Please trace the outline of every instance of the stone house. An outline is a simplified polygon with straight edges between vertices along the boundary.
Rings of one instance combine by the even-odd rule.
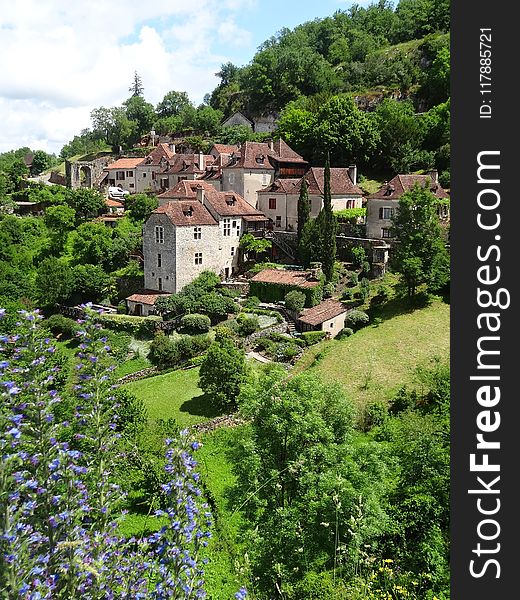
[[[324,331],[332,338],[336,337],[345,326],[345,320],[348,310],[343,303],[333,299],[327,299],[313,307],[304,309],[297,318],[296,324],[300,331]]]
[[[231,115],[226,119],[222,123],[222,127],[245,126],[253,130],[254,125],[253,121],[252,121],[239,111],[237,111]]]
[[[275,142],[245,142],[238,151],[231,155],[228,163],[222,167],[222,191],[235,191],[247,201],[251,206],[256,207],[258,199],[257,195],[258,191],[265,189],[273,183],[276,178],[302,177],[307,169],[308,163],[298,154],[289,147],[281,138]]]
[[[137,178],[137,167],[143,160],[142,156],[137,158],[121,158],[107,165],[104,169],[107,174],[108,186],[118,186],[131,193],[135,193],[138,191]]]
[[[145,289],[126,298],[126,302],[128,311],[128,314],[138,316],[147,316],[155,314],[154,307],[155,301],[160,297],[168,294],[163,293],[152,290],[147,290]]]
[[[159,143],[146,157],[139,162],[136,168],[136,187],[135,192],[139,193],[151,191],[156,192],[169,186],[163,187],[164,172],[169,168],[175,154],[175,150],[166,143]]]
[[[201,178],[206,172],[210,165],[214,163],[215,159],[213,155],[206,155],[200,152],[189,154],[177,154],[173,155],[166,170],[159,174],[158,179],[158,186],[154,189],[163,192],[173,187],[183,180],[193,180]]]
[[[245,126],[257,133],[270,133],[275,131],[279,115],[276,113],[270,113],[259,115],[249,118],[241,112],[237,111],[221,123],[223,127],[230,127],[240,125]]]
[[[367,196],[366,234],[367,238],[376,239],[391,239],[392,219],[398,207],[399,200],[403,193],[410,191],[416,185],[422,187],[426,186],[439,200],[449,200],[449,195],[439,184],[437,171],[433,169],[430,173],[421,175],[413,174],[399,174],[389,181],[384,183],[382,187],[375,193]],[[449,222],[449,202],[439,203],[438,212],[441,222]]]
[[[268,268],[261,271],[253,276],[250,280],[250,295],[257,296],[262,302],[275,302],[284,300],[286,294],[294,289],[305,293],[307,306],[315,306],[321,299],[322,286],[321,275],[321,270],[317,269],[305,270],[292,270],[286,269]]]
[[[303,178],[298,179],[277,179],[266,189],[258,191],[258,208],[270,219],[270,224],[274,230],[297,231],[298,213],[298,201]],[[331,185],[332,207],[335,212],[348,208],[362,208],[363,192],[357,185],[357,167],[353,165],[347,168],[331,168]],[[316,218],[323,206],[324,178],[324,168],[311,167],[304,176],[307,182],[311,217]]]
[[[161,204],[150,216],[143,227],[143,242],[145,285],[147,289],[176,293],[198,276],[203,270],[211,270],[226,279],[236,271],[240,261],[239,244],[241,235],[252,227],[261,232],[266,220],[265,216],[251,207],[244,199],[234,192],[218,192],[208,183],[183,180],[173,189],[168,191],[169,197],[158,197]]]

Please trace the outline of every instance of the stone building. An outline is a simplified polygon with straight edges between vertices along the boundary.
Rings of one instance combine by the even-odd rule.
[[[345,320],[348,310],[345,305],[338,301],[333,299],[327,299],[313,307],[305,309],[299,315],[296,322],[300,331],[324,331],[332,338],[336,337],[345,326]]]
[[[235,191],[247,201],[253,207],[257,206],[257,193],[271,185],[276,178],[302,177],[309,164],[297,153],[288,146],[283,140],[279,139],[275,142],[245,142],[238,151],[231,154],[229,162],[222,167],[222,191]]]
[[[269,218],[270,224],[274,230],[296,231],[298,219],[298,201],[303,178],[297,179],[277,179],[268,188],[258,191],[258,202],[257,207]],[[357,167],[353,165],[347,168],[331,168],[331,185],[332,207],[335,212],[348,208],[362,208],[363,192],[357,185]],[[323,207],[324,177],[324,168],[311,167],[304,176],[307,182],[310,205],[310,216],[315,219]]]
[[[111,153],[101,152],[93,156],[87,155],[75,160],[65,160],[65,185],[72,189],[88,188],[89,189],[98,189],[104,185],[107,175],[106,167],[113,161],[114,157]]]
[[[421,175],[413,174],[399,174],[385,184],[375,193],[367,196],[366,234],[367,238],[376,239],[391,239],[392,219],[398,207],[399,200],[403,193],[410,191],[417,185],[421,187],[426,187],[440,200],[449,200],[449,195],[439,184],[437,171],[433,169],[430,173]],[[440,220],[446,223],[449,219],[449,206],[447,202],[439,203],[438,211]]]
[[[241,235],[254,227],[256,232],[262,232],[267,219],[235,192],[217,192],[210,183],[179,181],[176,191],[169,190],[170,197],[158,197],[161,204],[150,216],[143,228],[143,242],[145,285],[147,289],[176,293],[198,276],[203,270],[211,270],[226,279],[236,271],[240,261],[239,244]]]

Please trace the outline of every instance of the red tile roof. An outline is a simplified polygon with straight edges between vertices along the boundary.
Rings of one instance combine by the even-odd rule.
[[[179,200],[186,199],[196,199],[197,195],[196,191],[198,187],[202,186],[205,191],[211,194],[211,190],[215,191],[215,187],[202,180],[181,180],[173,187],[161,194],[157,196],[160,200],[165,199]]]
[[[117,169],[122,170],[131,169],[135,169],[138,165],[142,163],[144,159],[141,157],[137,158],[121,158],[112,163],[108,164],[105,168],[105,170],[110,170]]]
[[[358,186],[353,184],[349,174],[348,168],[331,168],[331,193],[333,196],[344,195],[357,195],[362,196],[363,192]],[[260,194],[275,193],[300,194],[301,186],[302,179],[278,179],[266,189],[257,191]],[[311,167],[305,176],[308,186],[308,193],[311,195],[323,196],[324,188],[324,168],[318,167]]]
[[[348,309],[341,302],[332,299],[328,299],[311,308],[304,309],[298,317],[298,320],[309,325],[318,325],[324,322],[347,312]]]
[[[283,162],[307,164],[304,159],[287,145],[284,141],[280,139],[273,143],[273,150],[271,150],[269,144],[264,142],[253,142],[247,141],[241,146],[240,150],[232,155],[229,163],[223,166],[230,168],[261,169],[274,169],[274,165],[278,162]],[[233,161],[234,156],[237,160]]]
[[[163,158],[170,162],[175,155],[170,149],[168,143],[161,143],[156,147],[148,154],[143,161],[143,165],[149,165],[160,166]]]
[[[105,204],[110,207],[123,208],[124,208],[124,204],[116,200],[114,200],[109,198],[105,200]]]
[[[416,185],[422,187],[427,186],[434,195],[438,198],[449,198],[448,193],[437,183],[434,180],[430,174],[417,175],[415,174],[399,174],[386,183],[375,193],[368,196],[368,200],[373,199],[398,200],[402,194],[412,189]]]
[[[161,296],[170,295],[170,294],[166,292],[162,292],[151,290],[147,290],[145,289],[126,298],[127,301],[135,302],[148,305],[154,305],[155,301]]]
[[[275,193],[290,194],[299,194],[300,189],[301,179],[276,179],[271,185],[264,189],[258,190],[257,194],[271,194]]]
[[[238,145],[234,145],[216,144],[216,142],[213,146],[218,153],[219,154],[232,154],[233,152],[237,152],[239,151],[239,147]]]
[[[216,225],[217,221],[212,217],[207,208],[196,200],[175,200],[167,203],[157,208],[152,214],[166,214],[172,223],[178,227],[189,226],[212,225]]]
[[[264,269],[254,276],[253,276],[251,280],[265,283],[269,283],[307,288],[311,288],[316,287],[320,283],[318,279],[314,278],[310,272],[306,271],[292,271],[280,269]]]
[[[171,166],[167,171],[168,174],[183,173],[203,173],[207,167],[215,161],[215,158],[211,155],[202,155],[202,165],[199,164],[200,160],[200,155],[196,153],[194,154],[176,154],[169,161]]]

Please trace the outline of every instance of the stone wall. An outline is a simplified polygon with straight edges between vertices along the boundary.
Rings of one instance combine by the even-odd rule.
[[[114,158],[112,155],[105,155],[88,160],[80,160],[72,162],[66,161],[65,165],[66,175],[66,186],[72,189],[78,189],[82,187],[97,189],[99,188],[101,179],[104,174],[104,170],[109,163],[113,162]]]

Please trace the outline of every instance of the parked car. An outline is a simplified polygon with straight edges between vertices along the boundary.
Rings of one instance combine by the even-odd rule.
[[[109,187],[108,188],[108,196],[110,199],[119,200],[124,199],[125,196],[129,195],[130,192],[126,190],[119,186],[111,186]]]

